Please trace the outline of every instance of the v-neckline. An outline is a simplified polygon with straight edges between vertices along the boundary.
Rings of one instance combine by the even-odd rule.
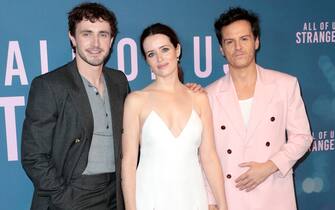
[[[184,126],[181,130],[179,134],[177,135],[175,135],[167,125],[165,122],[158,113],[154,110],[151,111],[147,118],[153,113],[155,114],[162,123],[166,129],[174,139],[178,139],[183,133],[186,128],[187,128],[190,121],[194,112],[194,109],[192,109],[190,114],[189,115],[189,116]]]

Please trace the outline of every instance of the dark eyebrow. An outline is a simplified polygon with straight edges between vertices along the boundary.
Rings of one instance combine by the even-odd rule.
[[[87,30],[83,30],[78,33],[93,33],[93,31],[88,29]],[[104,31],[100,31],[97,33],[103,33],[110,34],[110,32],[108,31],[102,30]]]
[[[155,50],[148,50],[150,51],[146,51],[145,54],[147,54],[153,52]]]
[[[251,37],[251,35],[249,34],[247,35],[240,36],[242,37],[240,38]]]
[[[161,46],[157,49],[161,49],[165,47],[169,47],[170,46],[166,44]],[[147,54],[156,50],[149,50],[144,53]]]
[[[230,41],[234,39],[231,38],[226,38],[228,39],[223,39],[223,41],[229,41],[230,39]]]
[[[158,48],[160,49],[165,47],[169,47],[169,45],[163,45]]]
[[[251,35],[249,34],[245,34],[247,35],[243,35],[239,38],[251,37]],[[235,40],[232,38],[225,38],[227,39],[223,38],[223,41]]]
[[[91,33],[94,31],[90,30],[83,30],[78,33],[88,33],[86,32]]]
[[[104,31],[99,31],[99,33],[105,33],[110,34],[110,32],[108,31],[102,30]]]
[[[158,48],[161,49],[165,47],[169,47],[169,45],[163,45]],[[144,53],[146,53],[146,54],[150,52],[153,52],[155,50],[150,50]]]

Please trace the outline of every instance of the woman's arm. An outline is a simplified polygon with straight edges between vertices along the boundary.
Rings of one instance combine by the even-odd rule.
[[[138,151],[140,139],[140,107],[139,109],[140,96],[138,92],[133,92],[127,96],[124,107],[123,125],[122,146],[122,169],[121,173],[122,181],[122,187],[124,198],[125,206],[126,210],[136,210],[136,171],[138,155]]]
[[[207,96],[205,93],[198,93],[197,96],[197,104],[199,104],[200,109],[200,113],[203,126],[202,138],[202,142],[200,146],[200,157],[202,165],[204,171],[210,186],[215,197],[217,206],[219,210],[227,210],[227,205],[225,196],[224,183],[221,166],[216,150],[214,140],[213,128],[212,113],[209,104]]]

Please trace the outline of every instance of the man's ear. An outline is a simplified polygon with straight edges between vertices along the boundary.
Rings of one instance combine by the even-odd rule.
[[[220,47],[220,51],[223,56],[224,58],[225,56],[224,51],[221,45]]]
[[[255,42],[255,50],[258,50],[259,48],[260,42],[259,41],[259,37],[256,37]]]
[[[114,40],[114,36],[113,38],[112,36],[110,44],[110,48],[111,48]]]
[[[76,41],[74,35],[73,37],[69,31],[68,34],[68,35],[73,47],[76,47]]]

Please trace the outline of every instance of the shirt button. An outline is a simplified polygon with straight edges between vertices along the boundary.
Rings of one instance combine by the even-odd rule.
[[[106,128],[109,129],[109,126],[107,124]]]
[[[76,140],[73,142],[78,143],[80,142],[80,139],[76,138],[78,139],[74,139]]]
[[[227,129],[226,128],[225,125],[222,125],[221,128],[223,130]]]
[[[232,175],[231,177],[231,174],[228,174],[226,175],[227,179],[231,179]]]
[[[271,117],[270,119],[272,122],[275,121],[275,117]]]
[[[270,142],[268,140],[268,143],[267,141],[265,145],[268,147],[270,146]]]
[[[232,152],[231,148],[230,150],[229,148],[227,151],[228,154],[231,154]]]

